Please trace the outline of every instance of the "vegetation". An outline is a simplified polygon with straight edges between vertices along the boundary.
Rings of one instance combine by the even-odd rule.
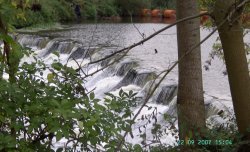
[[[232,96],[237,125],[240,133],[240,134],[244,136],[240,139],[248,142],[250,141],[250,135],[249,128],[250,128],[248,111],[250,111],[250,93],[250,86],[249,71],[246,56],[246,52],[244,43],[243,38],[243,30],[240,17],[244,8],[244,4],[247,2],[243,0],[237,1],[233,0],[229,1],[215,0],[217,1],[211,0],[212,1],[207,1],[201,4],[206,4],[208,8],[213,7],[211,15],[215,22],[215,24],[218,29],[220,39],[222,44],[222,48],[224,53],[227,70],[228,74],[231,93]],[[192,107],[198,105],[204,106],[197,94],[192,94],[192,91],[197,90],[195,91],[199,93],[202,88],[196,90],[196,86],[200,84],[202,85],[201,82],[196,82],[202,76],[196,76],[199,72],[198,68],[194,68],[194,64],[188,67],[197,71],[187,74],[180,73],[184,70],[185,71],[187,67],[182,70],[182,60],[179,65],[179,80],[178,97],[180,101],[176,100],[180,107],[178,110],[178,117],[180,130],[179,131],[180,135],[179,136],[180,139],[190,138],[188,132],[192,132],[192,128],[196,128],[200,129],[204,128],[204,122],[202,123],[203,116],[203,111],[201,107],[197,108],[199,110],[199,114],[195,114],[195,112],[191,110],[186,110]],[[181,16],[186,10],[186,14],[194,10],[184,6],[194,6],[196,2],[194,1],[187,2],[179,1],[177,0],[177,10],[182,7],[179,11],[179,16]],[[187,91],[193,90],[184,98],[186,88],[189,86],[181,87],[187,83],[184,81],[181,81],[183,77],[187,77],[191,77],[185,81],[194,82],[192,88]],[[177,25],[177,31],[179,32],[188,28],[184,23],[180,23],[182,24]],[[241,145],[238,151],[246,151],[250,148],[249,144]],[[179,52],[183,50],[181,46],[187,43],[187,41],[179,41],[183,39],[178,39]],[[196,65],[200,62],[195,60],[196,59],[201,60],[198,58],[199,54],[196,58],[189,59],[188,61],[184,62],[186,66],[191,60],[192,62],[196,61]],[[188,40],[195,37],[197,34],[192,33],[192,35],[188,36]],[[199,43],[196,42],[195,44],[191,44],[183,49],[189,48],[194,45]],[[194,79],[190,76],[196,75],[195,78],[196,81],[191,81]],[[190,105],[190,99],[192,101],[199,100]],[[195,29],[195,27],[189,27],[189,30],[191,29]],[[191,56],[192,53],[184,59],[184,60]],[[185,107],[184,104],[185,102],[189,103]],[[182,125],[186,126],[183,130]],[[194,23],[195,22],[189,22],[189,24]],[[184,120],[183,117],[188,117]],[[195,138],[192,133],[193,138]],[[183,94],[180,93],[184,92]]]
[[[125,93],[121,89],[119,98],[109,93],[103,104],[99,99],[95,98],[94,93],[86,94],[84,89],[81,85],[83,84],[81,77],[77,74],[75,70],[64,65],[59,62],[54,62],[50,68],[45,65],[42,61],[34,57],[36,62],[30,63],[23,63],[18,69],[14,77],[18,80],[15,84],[3,79],[0,82],[0,105],[1,109],[0,126],[0,151],[51,151],[53,143],[65,138],[70,140],[66,144],[73,144],[72,149],[83,149],[81,150],[97,149],[96,145],[106,144],[104,148],[113,150],[116,142],[119,138],[119,133],[123,130],[129,130],[131,121],[124,119],[132,114],[129,108],[135,105],[134,92]],[[44,76],[44,69],[52,72]],[[120,116],[121,111],[125,114]],[[43,77],[47,77],[46,81]]]
[[[41,1],[34,0],[30,1],[22,0],[15,0],[12,4],[16,6],[12,6],[17,8],[16,12],[19,12],[19,16],[14,20],[10,22],[14,27],[19,28],[30,26],[38,24],[46,24],[49,22],[59,22],[74,21],[79,18],[84,19],[84,18],[93,19],[101,17],[124,16],[128,16],[132,14],[135,15],[140,15],[141,9],[146,8],[159,8],[163,9],[168,8],[175,8],[175,0],[159,0],[155,1],[149,0],[92,0],[72,0],[74,1],[66,0],[39,0]],[[2,3],[6,1],[2,0]],[[7,1],[11,2],[10,0],[6,0]],[[76,9],[78,6],[79,10]]]
[[[19,12],[19,17],[11,22],[14,27],[18,28],[30,26],[35,24],[39,24],[51,22],[62,22],[66,21],[73,20],[76,18],[74,13],[74,9],[71,3],[67,2],[68,1],[48,0],[42,0],[38,2],[34,1],[28,2],[30,1],[23,1],[23,3],[24,3],[22,8],[21,9],[20,5],[13,6],[17,8],[17,12]]]
[[[175,9],[176,7],[176,0],[152,0],[151,3],[151,8],[154,8],[152,9],[156,8],[167,9],[165,8],[170,9]]]
[[[97,99],[93,92],[87,92],[82,85],[85,80],[81,77],[80,72],[60,63],[59,59],[54,61],[51,65],[46,65],[42,60],[32,56],[32,52],[23,49],[10,35],[14,27],[28,26],[44,22],[64,21],[83,16],[87,17],[108,16],[120,14],[136,14],[139,8],[151,5],[150,1],[116,1],[112,0],[102,1],[69,1],[65,0],[57,1],[22,1],[0,0],[0,40],[4,43],[0,57],[0,151],[52,151],[54,143],[64,138],[68,140],[66,146],[56,150],[61,151],[66,150],[70,151],[77,150],[98,150],[103,148],[107,151],[144,151],[140,145],[131,145],[121,142],[125,138],[120,135],[122,131],[133,135],[131,125],[135,123],[132,117],[131,107],[136,106],[135,93],[120,91],[118,96],[107,93],[103,100]],[[161,145],[157,147],[150,147],[152,151],[176,151],[180,150],[211,151],[227,151],[233,147],[237,151],[248,150],[250,137],[249,127],[250,85],[249,72],[245,52],[241,23],[238,17],[242,12],[243,8],[233,7],[235,0],[229,0],[224,4],[222,0],[218,0],[213,3],[203,3],[202,5],[215,8],[212,15],[219,32],[228,73],[238,129],[231,130],[223,128],[206,129],[201,135],[196,129],[204,129],[206,124],[204,118],[204,108],[199,47],[192,53],[185,49],[193,47],[200,41],[196,33],[190,29],[199,27],[198,20],[181,23],[177,26],[180,63],[178,103],[179,131],[174,127],[176,137],[186,142],[191,139],[224,139],[230,138],[235,140],[236,144],[231,147],[196,145],[187,148],[187,144],[174,147]],[[196,1],[177,1],[178,20],[193,14],[198,14],[198,7]],[[157,122],[154,112],[150,119],[155,120],[154,127],[151,132],[157,137],[162,134],[161,126]],[[30,63],[20,63],[22,56],[29,56],[35,60]],[[76,6],[80,6],[84,11],[77,13]],[[191,11],[187,5],[194,6]],[[159,0],[156,5],[163,5]],[[183,60],[182,55],[188,55]],[[8,79],[4,77],[7,73]],[[122,146],[116,145],[120,142]],[[236,1],[240,3],[245,1]]]
[[[250,89],[250,85],[249,72],[247,60],[245,47],[243,39],[243,32],[242,25],[239,18],[237,22],[226,21],[218,30],[221,41],[224,54],[229,80],[231,93],[233,101],[237,124],[239,129],[239,132],[245,136],[244,139],[250,140],[250,133],[247,131],[250,127],[250,123],[249,125],[250,118],[247,111],[250,111],[250,93],[249,95]],[[226,4],[220,1],[216,1],[214,14],[216,25],[219,26],[223,21],[224,15],[225,17],[225,12],[221,12],[220,10],[228,9],[236,2],[232,0]],[[243,7],[234,13],[234,17],[241,16]],[[242,2],[244,1],[239,1]]]
[[[142,8],[150,8],[150,0],[116,0],[117,8],[118,6],[121,15],[134,15],[139,14]]]
[[[130,129],[127,127],[130,122],[123,119],[131,114],[130,110],[125,107],[130,107],[134,102],[133,93],[120,92],[120,97],[116,97],[110,94],[110,98],[106,98],[103,106],[98,98],[97,100],[93,93],[86,95],[84,91],[81,87],[82,81],[74,70],[57,62],[53,63],[52,68],[48,68],[51,72],[47,76],[48,81],[42,78],[44,69],[48,69],[42,62],[38,60],[30,64],[25,63],[20,67],[16,74],[17,83],[12,83],[3,79],[0,84],[1,92],[0,101],[1,99],[1,116],[0,151],[8,151],[12,150],[17,151],[49,151],[52,147],[53,140],[59,141],[64,137],[70,140],[68,143],[73,143],[73,148],[80,147],[85,150],[91,148],[87,145],[96,145],[106,143],[106,149],[114,148],[114,143],[118,137],[118,133],[124,129]],[[124,111],[124,115],[119,117],[119,113]],[[115,125],[119,126],[115,130]]]
[[[9,3],[1,3],[0,26],[0,38],[4,43],[3,52],[0,57],[1,61],[0,66],[1,71],[0,84],[0,151],[50,151],[54,148],[52,144],[65,138],[69,139],[65,145],[71,144],[70,150],[74,149],[83,150],[98,149],[98,145],[105,145],[105,149],[113,152],[122,131],[131,131],[130,125],[134,122],[126,118],[132,115],[130,108],[136,105],[135,98],[135,94],[131,91],[127,93],[121,90],[118,97],[107,93],[107,97],[101,101],[100,99],[96,99],[94,93],[87,93],[83,86],[83,80],[79,73],[66,65],[62,65],[59,60],[55,60],[50,66],[44,64],[44,62],[34,56],[29,56],[32,52],[25,50],[13,40],[9,33],[11,21],[20,15],[13,4]],[[28,62],[20,63],[19,61],[24,55],[33,58],[35,62],[27,63]],[[8,14],[10,11],[13,16],[11,18]],[[7,79],[2,76],[8,74]],[[50,71],[46,75],[44,71]],[[68,148],[68,145],[62,148]],[[64,149],[58,149],[59,152]]]

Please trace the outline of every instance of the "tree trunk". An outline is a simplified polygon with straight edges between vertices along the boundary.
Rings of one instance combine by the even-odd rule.
[[[231,93],[232,98],[238,127],[241,134],[245,135],[245,138],[250,140],[250,133],[246,131],[250,126],[250,84],[250,80],[247,60],[246,57],[243,39],[243,30],[240,19],[241,9],[234,14],[231,20],[227,20],[218,30],[221,41],[224,54],[229,81]],[[228,1],[221,0],[217,0],[215,6],[213,14],[216,24],[219,25],[226,16],[229,10],[235,8],[233,5],[236,0],[226,0]]]
[[[11,49],[10,44],[4,40],[3,39],[4,44],[3,53],[0,55],[2,55],[1,58],[3,65],[6,62],[8,66],[9,81],[12,83],[16,82],[15,75],[15,66],[11,64],[10,58],[12,57],[10,57]],[[0,16],[0,31],[3,35],[7,36],[8,34],[8,29],[1,17],[1,14]],[[1,74],[0,78],[2,78],[3,70],[4,69],[0,69],[1,70],[0,73]]]
[[[7,63],[8,67],[9,80],[11,84],[12,83],[16,82],[15,75],[15,71],[13,65],[11,65],[10,60],[10,56],[11,48],[9,43],[4,40],[3,39],[4,44],[3,53],[2,52],[0,59],[1,57],[1,61],[2,63],[0,64],[4,64]],[[1,13],[0,15],[0,31],[3,35],[7,36],[8,34],[8,29],[1,17]],[[11,135],[15,137],[16,139],[16,132],[14,127],[11,127]],[[16,118],[17,117],[11,118],[11,123],[14,124],[15,124]],[[4,70],[2,65],[0,73],[1,74],[0,78],[2,79],[3,70]]]
[[[189,139],[197,139],[201,132],[200,131],[205,128],[205,110],[203,94],[202,73],[201,62],[201,58],[200,47],[197,47],[193,52],[187,55],[184,59],[180,61],[178,66],[179,70],[179,81],[177,99],[178,124],[179,128],[179,136],[180,140]],[[189,51],[192,47],[200,42],[200,19],[196,18],[188,21],[186,21],[177,25],[178,52],[178,57],[180,58]],[[198,5],[197,0],[177,0],[177,18],[178,20],[195,14],[199,14]]]

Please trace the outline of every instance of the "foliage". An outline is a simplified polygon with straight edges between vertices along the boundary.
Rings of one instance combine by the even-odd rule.
[[[19,13],[16,9],[15,5],[14,5],[11,3],[4,2],[3,0],[0,0],[0,18],[2,22],[6,24],[5,26],[10,26],[12,22],[13,23],[17,18],[23,18],[23,14]]]
[[[210,11],[214,8],[215,0],[199,0],[199,2],[201,9],[209,10]]]
[[[88,3],[86,3],[84,7],[83,14],[85,17],[90,18],[96,18],[97,16],[97,4],[90,2]]]
[[[138,15],[141,9],[146,8],[150,8],[150,0],[116,0],[116,4],[120,11],[119,10],[119,14],[124,15]]]
[[[204,140],[210,141],[209,144],[204,143],[196,141],[193,142],[197,144],[187,144],[185,140],[183,143],[176,146],[172,146],[161,144],[154,146],[149,147],[150,151],[153,152],[159,152],[163,151],[172,152],[176,152],[181,151],[182,146],[181,145],[185,146],[189,149],[191,148],[193,152],[222,152],[235,151],[239,151],[239,147],[242,145],[246,144],[250,145],[250,141],[244,141],[242,140],[242,136],[237,130],[236,121],[235,117],[231,116],[224,116],[220,118],[225,119],[225,123],[223,123],[217,126],[210,126],[213,124],[207,124],[209,128],[204,132],[203,136],[201,141],[206,141]],[[178,136],[178,132],[174,132],[173,136]]]
[[[99,2],[98,13],[98,15],[103,16],[117,16],[118,14],[118,9],[116,5],[115,4],[115,0],[107,0]]]
[[[26,8],[22,9],[18,9],[18,10],[22,15],[23,17],[13,21],[12,23],[15,27],[19,28],[29,26],[40,23],[55,22],[61,21],[66,21],[71,20],[75,18],[73,9],[71,6],[71,4],[65,1],[60,1],[56,0],[50,1],[52,0],[42,0],[44,1],[39,1],[39,3],[29,3]],[[32,10],[32,5],[34,5],[35,4],[39,5],[41,6],[41,10],[37,10],[37,11]]]
[[[220,39],[221,38],[217,37],[216,41],[213,45],[211,52],[210,51],[208,59],[205,62],[204,68],[206,69],[204,70],[209,70],[211,65],[213,61],[216,57],[224,62],[225,62],[222,46],[220,40]],[[249,56],[250,50],[250,45],[249,43],[245,41],[244,46],[245,44],[246,56]],[[249,32],[249,30],[244,30],[244,36],[246,36]],[[225,71],[222,72],[224,73],[222,74],[227,75],[227,72]],[[249,64],[250,64],[249,60],[248,63]]]
[[[73,21],[77,19],[75,9],[76,5],[80,6],[81,16],[87,18],[107,17],[123,15],[127,16],[132,14],[135,15],[139,15],[141,9],[146,8],[175,8],[175,0],[159,0],[155,1],[149,0],[92,0],[72,0],[74,1],[66,0],[57,0],[27,1],[22,1],[22,8],[20,8],[20,1],[16,0],[10,3],[10,1],[6,3],[2,0],[0,3],[0,12],[7,14],[11,14],[8,20],[12,20],[7,22],[13,25],[17,28],[21,28],[38,24],[42,24],[50,22],[58,22]],[[36,10],[33,7],[38,5],[40,8]],[[4,5],[9,5],[7,7]]]
[[[122,131],[131,131],[131,124],[134,122],[126,118],[131,117],[132,113],[130,108],[135,105],[135,94],[131,91],[127,93],[121,90],[118,97],[108,93],[107,96],[103,101],[96,99],[94,93],[87,94],[84,86],[84,81],[79,73],[66,65],[62,65],[59,60],[55,60],[51,65],[46,65],[42,60],[38,59],[34,56],[29,56],[31,53],[24,50],[8,35],[8,26],[1,26],[1,30],[6,31],[1,33],[0,39],[5,42],[4,46],[9,46],[10,55],[6,57],[8,62],[0,62],[1,71],[0,88],[0,106],[1,110],[0,115],[0,151],[50,151],[54,149],[53,144],[65,138],[68,140],[64,148],[68,150],[77,149],[85,150],[96,149],[105,145],[105,150],[113,151]],[[15,19],[22,11],[15,12],[15,6],[8,3],[1,3],[1,23],[11,25],[14,21],[7,17],[8,12],[12,12]],[[30,58],[34,58],[34,62],[29,63],[25,62],[19,65],[19,61],[24,54]],[[9,74],[9,79],[3,79],[1,75],[4,74]],[[4,59],[3,54],[0,59]],[[25,16],[22,20],[26,20]],[[47,8],[48,10],[53,8]]]
[[[151,4],[151,8],[160,8],[165,9],[166,8],[171,9],[175,9],[176,5],[175,2],[176,4],[176,0],[152,0]]]
[[[132,113],[130,108],[136,106],[135,97],[136,93],[120,91],[118,96],[107,93],[105,100],[96,99],[94,93],[87,93],[84,87],[84,81],[81,77],[80,73],[71,68],[66,65],[61,64],[59,60],[55,60],[51,66],[44,64],[42,60],[38,59],[34,56],[29,57],[34,58],[34,62],[30,63],[25,62],[18,67],[20,58],[22,57],[21,51],[25,51],[9,36],[1,33],[0,39],[11,45],[12,52],[10,64],[14,67],[15,77],[18,81],[14,83],[2,78],[0,80],[0,151],[50,151],[54,149],[53,144],[65,138],[68,140],[66,145],[57,150],[96,150],[103,147],[106,151],[115,151],[115,147],[120,138],[120,132],[127,131],[133,136],[131,126],[134,122],[127,118],[132,117]],[[45,22],[49,20],[55,21],[55,17],[60,20],[66,20],[71,18],[72,12],[63,12],[70,9],[67,1],[55,1],[42,4],[42,6],[50,5],[40,12],[34,12],[28,9],[23,12],[22,10],[15,10],[15,5],[0,2],[1,17],[5,23],[24,26],[33,25],[42,21]],[[229,131],[222,128],[215,128],[207,132],[206,139],[233,139],[237,142],[232,146],[226,147],[221,146],[207,147],[195,147],[199,151],[217,150],[224,151],[237,147],[241,143],[240,138],[236,132]],[[96,14],[110,16],[116,14],[116,10],[114,1],[110,0],[109,3],[103,4],[90,3],[86,8],[91,8],[89,13],[90,17],[96,17]],[[154,136],[156,142],[160,142],[158,139],[167,133],[161,124],[157,123],[157,110],[154,109],[152,114],[144,115],[141,119],[146,119],[146,124],[137,129],[140,131],[153,121],[153,127],[151,132]],[[123,5],[117,5],[122,10],[132,14],[150,3],[145,1],[145,5],[139,4],[139,1],[132,1],[135,6]],[[179,151],[178,147],[165,146],[160,144],[158,147],[150,147],[152,151]],[[128,144],[124,151],[143,151],[142,146],[138,144],[133,146]],[[2,61],[0,67],[2,71],[9,73],[9,67]],[[177,137],[177,129],[171,123],[169,130],[173,130],[172,135]],[[145,139],[146,134],[142,133],[141,138]],[[29,52],[23,52],[29,56]],[[147,146],[144,142],[140,144]],[[148,107],[149,111],[153,107]],[[33,16],[28,19],[27,16]],[[13,13],[8,17],[9,13]],[[220,48],[219,44],[216,48]]]
[[[52,145],[55,141],[59,141],[64,138],[68,139],[68,142],[74,145],[70,148],[93,149],[97,148],[97,145],[105,144],[105,149],[113,149],[121,131],[130,130],[131,121],[125,118],[131,116],[130,106],[135,106],[135,94],[132,92],[127,93],[121,90],[118,97],[108,93],[104,101],[95,98],[94,93],[86,94],[83,86],[83,81],[78,73],[73,69],[56,61],[49,68],[40,60],[33,56],[35,61],[31,63],[24,62],[19,68],[16,77],[18,81],[12,84],[8,80],[2,79],[0,83],[0,106],[1,110],[0,121],[0,150],[10,151],[48,151],[52,149]],[[43,73],[46,71],[51,71],[47,74]],[[6,66],[2,64],[0,66]]]
[[[117,7],[115,6],[115,2],[114,0],[110,0],[100,1],[87,0],[83,5],[82,13],[84,17],[89,18],[105,17],[116,16],[118,15],[117,11]]]

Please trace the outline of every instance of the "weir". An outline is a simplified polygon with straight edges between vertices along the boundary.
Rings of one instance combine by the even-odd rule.
[[[76,59],[85,59],[89,58],[99,52],[91,53],[87,52],[91,52],[91,48],[84,47],[78,43],[71,40],[57,38],[51,39],[48,37],[44,37],[36,35],[18,34],[16,37],[18,41],[21,45],[26,47],[35,48],[35,50],[44,50],[43,58],[49,55],[55,51],[57,51],[62,54],[68,54],[67,60]],[[142,88],[140,92],[144,94],[144,96],[149,89],[150,88],[146,88],[150,86],[148,82],[156,78],[156,73],[152,71],[144,70],[144,72],[141,70],[137,71],[139,64],[135,61],[129,60],[125,60],[118,63],[109,67],[100,74],[98,79],[93,76],[93,79],[99,80],[106,77],[112,76],[116,76],[121,77],[121,81],[118,82],[113,89],[109,90],[110,91],[119,89],[125,86],[132,85],[132,84]],[[160,104],[169,105],[174,98],[176,97],[177,93],[177,84],[167,85],[164,84],[158,88],[155,94],[152,98],[153,102]],[[206,105],[207,113],[207,117],[217,114],[220,110],[218,104],[217,105],[213,102]],[[102,63],[103,66],[109,63],[106,60],[106,64]],[[225,108],[222,103],[223,108]]]
[[[93,89],[97,97],[102,99],[107,91],[116,94],[121,88],[125,91],[132,90],[137,93],[137,97],[139,104],[138,108],[133,109],[136,111],[145,98],[145,97],[152,87],[151,85],[155,78],[158,83],[159,78],[157,78],[158,71],[152,68],[146,69],[142,62],[133,54],[128,54],[125,58],[103,70],[88,78],[85,86],[89,90]],[[80,64],[84,60],[83,69],[84,71],[90,73],[105,66],[110,63],[113,59],[106,60],[98,64],[95,64],[87,67],[85,63],[99,59],[104,57],[112,52],[112,47],[109,45],[106,47],[95,45],[88,46],[85,44],[67,37],[57,37],[41,36],[32,34],[19,34],[15,37],[21,45],[27,47],[32,48],[40,57],[49,59],[53,52],[56,51],[60,53],[62,57],[60,59],[63,63],[67,63],[76,69],[79,67],[74,63],[73,59],[77,60]],[[178,87],[176,79],[173,78],[178,76],[176,74],[169,79],[163,82],[156,91],[151,98],[149,104],[158,108],[160,113],[166,113],[176,118],[176,112],[177,89]],[[216,100],[204,94],[205,98],[206,116],[207,120],[218,125],[223,122],[215,116],[219,116],[218,112],[223,111],[223,115],[232,115],[233,111],[229,109],[226,105],[229,101],[221,103],[220,100]],[[144,124],[144,122],[139,121],[133,126],[139,137],[138,131],[136,131],[136,126]],[[151,112],[146,108],[141,115]],[[163,123],[165,123],[161,115],[159,116]],[[173,139],[169,136],[163,138],[169,138],[170,141]],[[126,140],[133,140],[128,137]],[[157,57],[156,61],[161,60]],[[149,129],[147,133],[151,134]],[[161,54],[162,50],[158,49]]]

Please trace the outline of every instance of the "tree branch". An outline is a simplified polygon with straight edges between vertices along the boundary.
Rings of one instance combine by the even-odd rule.
[[[160,33],[180,23],[186,21],[200,17],[206,15],[211,15],[207,12],[206,12],[196,15],[184,18],[179,20],[174,23],[167,26],[157,31],[151,35],[136,43],[132,45],[115,52],[105,57],[95,61],[90,62],[89,64],[94,64],[102,61],[112,57],[113,56],[124,51],[129,50],[130,50],[135,47],[140,45],[154,37]]]
[[[171,71],[177,66],[180,61],[184,59],[187,55],[191,53],[198,47],[214,34],[220,26],[221,27],[227,20],[228,19],[224,19],[218,27],[216,28],[208,35],[201,41],[197,44],[195,45],[188,51],[177,61],[168,69],[161,72],[158,76],[164,73],[165,73],[158,83],[155,85],[151,92],[149,92],[144,102],[141,106],[137,113],[134,116],[132,120],[132,121],[136,121],[135,120],[141,112],[144,107],[145,107],[149,100],[152,96],[156,90],[160,85],[162,82]],[[126,131],[123,136],[121,140],[118,144],[116,151],[120,151],[122,147],[123,141],[124,143],[125,139],[126,135],[127,137],[128,131]],[[154,83],[152,83],[151,87],[152,87]]]
[[[125,56],[127,55],[127,53],[131,50],[129,49],[125,52],[124,53],[124,54],[110,63],[104,67],[95,71],[90,74],[85,75],[85,77],[83,77],[84,79],[90,76],[92,76],[100,71],[104,70],[105,69],[110,66],[119,61]]]

